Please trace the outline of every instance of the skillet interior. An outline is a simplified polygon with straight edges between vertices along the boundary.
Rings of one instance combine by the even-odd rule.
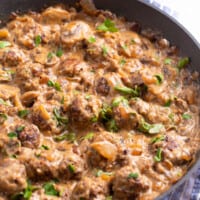
[[[108,9],[115,13],[119,15],[125,16],[128,20],[135,20],[142,24],[142,27],[149,27],[157,30],[161,30],[164,36],[181,50],[181,54],[185,56],[189,56],[191,59],[191,69],[195,70],[200,72],[200,68],[197,67],[200,66],[200,58],[199,60],[200,52],[200,46],[196,40],[179,24],[174,20],[170,19],[170,17],[162,13],[154,8],[150,7],[143,3],[137,1],[127,0],[125,4],[123,1],[117,0],[94,0],[97,8]],[[5,0],[1,0],[0,9],[0,18],[3,22],[7,19],[11,12],[18,10],[20,12],[25,12],[29,10],[39,10],[45,6],[47,6],[58,3],[62,3],[73,4],[75,0],[39,0]],[[161,199],[177,187],[187,179],[190,175],[198,166],[200,163],[199,154],[198,152],[197,158],[197,162],[193,165],[188,173],[176,184],[169,190],[165,193],[156,199]]]

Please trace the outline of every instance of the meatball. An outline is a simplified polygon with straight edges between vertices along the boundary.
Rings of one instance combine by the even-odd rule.
[[[100,100],[94,96],[90,96],[92,97],[89,99],[87,99],[83,96],[79,96],[75,99],[74,99],[68,109],[69,116],[70,122],[71,120],[72,125],[77,126],[77,128],[81,128],[85,127],[89,125],[93,122],[95,122],[97,121],[97,117],[102,104]]]
[[[128,199],[132,200],[137,199],[137,197],[141,192],[145,192],[147,191],[149,187],[149,183],[147,178],[139,174],[138,171],[130,166],[127,166],[120,169],[120,170],[115,173],[115,176],[113,180],[113,184],[112,189],[114,193],[114,199],[120,200],[123,199]]]
[[[109,94],[110,88],[109,84],[108,86],[108,81],[103,77],[102,77],[98,79],[96,85],[96,91],[97,93],[105,96]]]
[[[20,132],[18,134],[18,139],[21,141],[22,145],[23,146],[31,148],[37,148],[39,146],[40,140],[40,132],[38,128],[37,127],[37,126],[31,124],[27,124],[29,125],[26,125],[24,129]]]
[[[105,197],[108,193],[108,187],[105,181],[104,181],[100,178],[91,178],[85,177],[79,182],[78,182],[74,189],[72,193],[72,197],[70,198],[73,200],[78,200],[82,199],[87,200],[97,200],[95,199],[101,200],[105,200]]]
[[[24,165],[20,164],[20,163],[18,160],[9,158],[6,158],[0,162],[0,192],[13,193],[18,192],[22,190],[26,187],[26,173]]]

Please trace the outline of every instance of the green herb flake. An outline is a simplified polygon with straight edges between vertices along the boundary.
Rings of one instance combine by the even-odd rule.
[[[171,118],[172,123],[174,120],[174,113],[170,113],[168,116],[170,120]]]
[[[162,84],[162,83],[164,79],[163,75],[161,74],[155,74],[157,75],[153,75],[155,76],[157,80],[157,84],[159,85]]]
[[[87,100],[91,99],[91,95],[85,95],[85,99]]]
[[[35,43],[36,47],[40,45],[42,41],[42,39],[40,35],[37,35],[35,38]]]
[[[103,106],[101,110],[100,111],[99,115],[103,122],[104,121],[109,121],[111,118],[112,114],[112,110],[111,106],[107,105],[108,104],[103,104]]]
[[[71,164],[70,165],[69,163],[68,168],[71,173],[75,173],[75,171],[76,171],[74,166]]]
[[[4,123],[8,118],[6,114],[4,113],[0,113],[0,124]]]
[[[172,105],[172,100],[170,99],[168,99],[166,103],[165,102],[164,107],[170,107],[171,103]]]
[[[137,179],[139,176],[139,174],[137,173],[131,173],[128,175],[128,179]]]
[[[97,30],[105,32],[117,32],[118,30],[118,28],[116,28],[115,23],[109,19],[106,19],[102,24],[97,27]]]
[[[63,50],[60,48],[58,48],[57,52],[56,50],[56,55],[57,57],[61,57],[63,54]]]
[[[165,136],[163,135],[160,136],[152,138],[151,143],[153,144],[158,142],[163,141],[165,140]]]
[[[59,197],[60,196],[60,192],[59,191],[55,189],[53,182],[48,182],[44,184],[43,187],[45,191],[45,194],[52,196],[56,196]]]
[[[57,125],[59,126],[63,125],[67,125],[68,123],[68,118],[66,117],[61,116],[60,111],[56,108],[53,109],[53,114],[55,118],[56,122],[57,120]]]
[[[162,159],[162,149],[160,148],[158,148],[156,155],[155,154],[154,159],[156,162],[160,162]]]
[[[178,61],[177,66],[178,69],[180,70],[184,68],[188,63],[189,65],[190,59],[187,57],[183,57],[185,58],[182,58]]]
[[[24,118],[28,116],[27,115],[31,112],[28,110],[21,110],[19,112],[18,110],[18,115],[20,118]]]
[[[137,88],[133,89],[125,86],[115,86],[114,89],[119,92],[120,92],[126,95],[130,95],[134,97],[138,97],[140,94],[139,88]]]
[[[132,38],[131,41],[132,44],[135,44],[135,42],[136,44],[135,39]]]
[[[49,150],[51,148],[47,147],[49,146],[43,145],[42,144],[41,149],[45,150]]]
[[[94,133],[92,132],[88,133],[84,136],[82,138],[81,136],[81,140],[89,140],[93,139],[94,135]]]
[[[107,130],[111,132],[117,132],[118,130],[118,128],[115,120],[113,119],[109,120],[106,124]]]
[[[47,84],[49,87],[53,87],[55,90],[60,91],[61,91],[61,87],[59,83],[57,82],[56,82],[49,80],[47,83]]]
[[[105,200],[112,200],[112,196],[107,196]]]
[[[89,43],[95,43],[96,42],[96,38],[93,36],[91,36],[88,40]]]
[[[126,60],[125,59],[121,59],[119,62],[120,65],[123,66],[126,64]]]
[[[7,41],[0,41],[0,49],[1,49],[11,46],[11,43]]]
[[[172,63],[172,59],[168,58],[167,57],[164,61],[164,64],[169,65]]]
[[[185,113],[182,115],[182,117],[184,120],[188,120],[192,118],[193,117],[189,114]]]
[[[89,120],[94,123],[98,121],[98,117],[96,116],[94,116]]]
[[[16,132],[18,132],[18,133],[23,131],[25,127],[26,126],[19,126],[16,128]]]
[[[7,134],[9,138],[13,138],[17,137],[17,133],[15,132],[10,132]]]
[[[106,46],[102,46],[103,57],[104,55],[105,57],[108,53],[108,50]]]
[[[139,126],[139,130],[142,132],[151,134],[155,134],[160,133],[161,130],[165,128],[164,127],[162,124],[150,124],[142,120],[142,121]]]
[[[0,98],[0,103],[1,105],[5,105],[7,106],[10,105],[6,102],[8,101],[2,100],[4,99]]]
[[[49,52],[47,56],[47,59],[50,60],[53,58],[54,54],[55,53]]]
[[[127,107],[128,105],[129,104],[127,99],[122,96],[118,96],[120,97],[116,97],[112,102],[112,107],[116,107],[119,106],[120,102],[121,103],[125,106]]]
[[[60,142],[66,140],[70,142],[74,142],[76,139],[76,134],[72,132],[73,133],[65,133],[54,137],[54,139],[56,142]]]

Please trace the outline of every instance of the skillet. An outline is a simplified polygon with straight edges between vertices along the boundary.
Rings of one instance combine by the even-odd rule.
[[[163,36],[167,38],[170,42],[178,47],[182,56],[187,56],[191,58],[191,64],[190,69],[200,72],[200,45],[186,29],[182,26],[175,20],[165,13],[157,9],[153,6],[150,6],[140,1],[132,0],[120,1],[122,0],[94,0],[96,7],[102,9],[107,9],[119,15],[124,16],[129,20],[133,20],[139,22],[142,26],[142,28],[148,27],[162,32]],[[9,17],[10,13],[17,11],[22,12],[26,12],[30,10],[38,11],[47,6],[60,3],[71,4],[75,3],[77,1],[75,0],[28,0],[1,0],[0,9],[0,27],[4,24]],[[161,200],[183,183],[184,181],[188,179],[193,172],[200,166],[200,152],[198,152],[196,156],[196,161],[185,176],[175,184],[166,192],[157,198],[155,200]]]

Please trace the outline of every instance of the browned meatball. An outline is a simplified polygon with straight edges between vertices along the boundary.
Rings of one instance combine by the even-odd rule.
[[[95,199],[101,200],[105,200],[105,196],[107,196],[108,192],[108,187],[105,181],[104,181],[100,178],[91,178],[85,177],[79,182],[78,182],[74,189],[72,193],[72,195],[71,199],[74,200],[78,200],[82,199],[87,200],[97,200]]]
[[[22,145],[23,146],[31,148],[37,148],[39,146],[40,140],[40,132],[38,128],[37,127],[37,126],[30,124],[31,125],[26,125],[22,131],[18,133],[18,139],[21,141]]]
[[[79,96],[75,99],[74,99],[68,109],[69,114],[69,118],[72,124],[72,125],[82,128],[94,122],[96,122],[101,106],[101,101],[97,98],[94,96],[90,96],[92,97],[88,100],[83,96]]]
[[[110,88],[109,84],[108,86],[108,81],[103,77],[102,77],[98,79],[96,85],[96,91],[97,93],[105,96],[109,94]]]
[[[22,190],[26,187],[26,173],[24,165],[20,164],[20,163],[18,160],[9,158],[5,158],[7,159],[1,160],[0,165],[0,192],[13,193],[18,192]]]
[[[138,173],[137,169],[135,169],[130,166],[127,166],[120,169],[120,170],[115,173],[115,176],[113,180],[113,184],[112,188],[114,193],[114,198],[117,200],[122,200],[120,199],[127,200],[132,200],[137,199],[138,194],[144,192],[148,190],[149,186],[148,179]]]

